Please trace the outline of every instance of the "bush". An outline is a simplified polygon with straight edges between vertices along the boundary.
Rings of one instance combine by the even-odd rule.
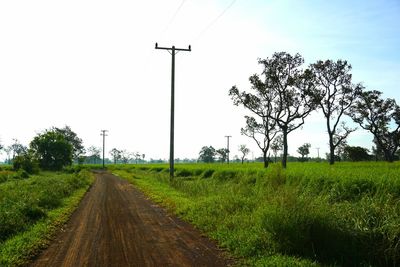
[[[18,179],[25,179],[29,178],[29,174],[24,170],[23,169],[19,169],[13,176],[13,178]]]
[[[32,156],[29,154],[24,154],[17,156],[14,158],[13,165],[13,169],[16,171],[23,170],[29,174],[35,174],[39,173],[39,164],[37,160]]]

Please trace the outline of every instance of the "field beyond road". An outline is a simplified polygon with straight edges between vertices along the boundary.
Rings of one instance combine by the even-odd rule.
[[[105,172],[99,172],[93,185],[80,204],[63,231],[47,250],[45,250],[31,266],[227,266],[228,262],[223,256],[221,251],[211,242],[205,238],[191,226],[170,215],[149,200],[129,183],[115,176]]]
[[[242,259],[246,265],[257,266],[400,266],[400,162],[390,163],[380,162],[338,163],[333,166],[323,163],[290,163],[287,170],[281,168],[279,164],[273,164],[266,170],[259,164],[177,164],[174,179],[170,182],[167,165],[120,165],[108,166],[113,172],[134,184],[154,200],[165,206],[206,233],[235,256]]]

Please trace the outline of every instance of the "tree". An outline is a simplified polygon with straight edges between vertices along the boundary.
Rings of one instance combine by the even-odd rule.
[[[72,131],[72,129],[68,126],[63,127],[65,128],[61,128],[53,127],[52,130],[59,133],[63,135],[65,139],[66,140],[72,145],[73,149],[73,159],[77,160],[81,155],[85,153],[85,151],[84,147],[82,143],[82,139],[79,138],[76,133]]]
[[[229,152],[227,148],[220,148],[222,149],[218,149],[217,148],[216,153],[219,157],[219,161],[223,163],[225,163],[227,161],[228,153]]]
[[[133,152],[133,155],[135,159],[136,164],[139,164],[137,163],[141,160],[141,156],[142,156],[139,152],[135,152],[134,154]]]
[[[87,154],[88,154],[87,158],[89,162],[90,163],[95,164],[100,161],[101,161],[101,157],[100,156],[102,149],[94,146],[90,146],[87,150]]]
[[[371,159],[371,157],[368,152],[369,152],[368,149],[362,147],[356,146],[347,146],[344,150],[344,155],[347,160],[354,161],[366,161]]]
[[[124,164],[126,164],[130,161],[128,160],[131,160],[131,153],[126,150],[121,150],[121,159]]]
[[[201,161],[207,163],[213,163],[215,160],[216,150],[212,146],[206,147],[208,146],[203,146],[200,152],[199,153],[199,161]]]
[[[257,118],[250,116],[245,116],[246,122],[246,126],[241,129],[241,134],[252,138],[263,153],[263,157],[264,167],[267,168],[269,164],[267,154],[271,143],[278,131],[276,125],[276,121],[271,114],[274,112],[274,100],[277,96],[275,92],[265,83],[260,78],[257,74],[253,74],[249,79],[253,93],[247,93],[246,91],[240,92],[236,86],[234,86],[229,90],[229,94],[236,106],[242,105],[253,113]],[[267,80],[266,76],[264,80]]]
[[[396,103],[394,99],[382,99],[381,97],[382,93],[376,90],[372,91],[367,91],[362,93],[351,110],[351,118],[364,129],[372,133],[377,145],[383,152],[386,161],[393,162],[395,158],[395,154],[400,145],[400,108]],[[390,126],[392,126],[393,130],[390,130]]]
[[[12,149],[11,151],[11,146],[8,146],[4,148],[4,152],[6,153],[7,157],[6,162],[7,164],[11,164],[11,155]]]
[[[249,154],[250,150],[246,145],[243,144],[239,146],[239,150],[242,154],[241,158],[241,162],[243,165],[245,157]]]
[[[274,162],[276,163],[277,159],[277,155],[278,151],[282,150],[283,148],[283,140],[282,135],[279,135],[275,137],[271,145],[271,148],[274,154],[274,158],[275,158]]]
[[[71,165],[72,163],[73,148],[71,144],[65,138],[62,134],[54,130],[48,130],[44,132],[39,134],[31,141],[30,145],[30,149],[32,150],[34,157],[38,159],[40,167],[45,170],[61,170],[65,166]]]
[[[335,62],[331,60],[324,61],[318,61],[310,66],[316,80],[317,86],[313,94],[318,105],[322,111],[326,119],[326,125],[329,138],[330,157],[329,161],[331,165],[335,163],[335,149],[346,140],[350,133],[351,133],[357,129],[347,127],[343,121],[341,121],[343,115],[347,114],[347,112],[353,104],[358,95],[361,93],[362,88],[361,84],[353,85],[352,83],[351,66],[346,60],[338,60]]]
[[[315,88],[315,81],[313,73],[309,69],[303,70],[299,68],[305,62],[301,55],[297,54],[293,56],[285,52],[274,53],[272,57],[258,61],[265,66],[263,72],[265,79],[265,89],[273,92],[273,111],[269,115],[281,130],[283,141],[282,167],[286,169],[288,153],[288,134],[302,126],[306,117],[318,106],[312,94]]]
[[[304,144],[297,149],[297,151],[301,156],[301,161],[303,162],[307,159],[305,158],[310,152],[311,145],[310,143],[306,143]]]
[[[118,160],[122,159],[121,158],[121,151],[115,148],[113,148],[109,153],[112,157],[115,165],[116,163],[117,165]]]
[[[28,150],[28,148],[20,143],[17,139],[13,139],[13,144],[10,145],[10,149],[12,153],[12,159],[13,161],[15,157],[23,154],[27,152]]]

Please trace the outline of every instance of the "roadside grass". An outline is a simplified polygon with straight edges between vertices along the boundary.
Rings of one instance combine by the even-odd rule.
[[[339,163],[333,166],[322,163],[291,163],[285,171],[277,164],[273,164],[266,171],[259,164],[248,164],[212,165],[208,164],[176,165],[176,178],[170,183],[167,165],[119,165],[109,166],[112,172],[128,180],[137,186],[157,202],[162,204],[182,218],[192,223],[230,251],[235,256],[243,259],[243,263],[253,266],[396,266],[400,264],[400,163]]]
[[[48,245],[50,240],[59,229],[68,219],[70,215],[75,209],[89,187],[93,180],[92,174],[85,170],[75,174],[57,173],[46,172],[23,180],[10,180],[0,185],[0,266],[19,266],[27,264],[31,258]]]

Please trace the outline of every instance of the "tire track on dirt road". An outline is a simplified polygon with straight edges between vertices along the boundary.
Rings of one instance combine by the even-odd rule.
[[[36,267],[49,266],[197,266],[226,266],[232,264],[232,261],[225,258],[223,252],[212,242],[203,236],[190,225],[169,214],[146,198],[143,194],[126,181],[106,172],[99,172],[93,185],[82,201],[80,205],[71,217],[65,228],[53,242],[31,265]]]

